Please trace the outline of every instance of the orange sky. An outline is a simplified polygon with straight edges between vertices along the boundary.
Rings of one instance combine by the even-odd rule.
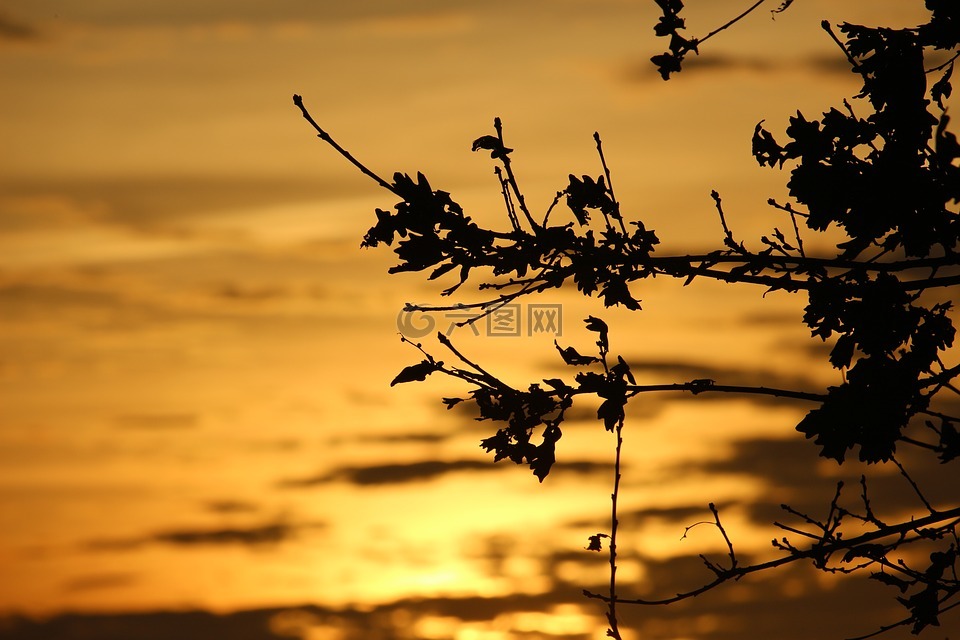
[[[396,318],[405,301],[437,301],[439,289],[413,276],[387,276],[390,254],[357,248],[376,208],[394,201],[315,138],[290,101],[295,92],[337,140],[381,174],[422,171],[482,222],[504,224],[490,159],[469,149],[500,115],[527,200],[542,211],[571,173],[599,173],[591,134],[601,132],[623,209],[655,229],[667,247],[700,248],[722,240],[708,192],[720,190],[736,234],[748,239],[787,223],[762,204],[771,196],[783,197],[785,175],[755,166],[749,138],[761,118],[777,133],[797,107],[815,116],[858,89],[819,20],[912,25],[923,15],[918,2],[801,0],[774,20],[763,10],[715,41],[677,78],[665,84],[646,60],[664,47],[653,37],[654,3],[623,0],[468,2],[88,2],[8,0],[0,4],[0,532],[0,613],[36,614],[199,608],[220,611],[311,603],[328,607],[392,607],[408,598],[530,597],[531,605],[483,621],[405,608],[416,637],[505,637],[521,632],[594,634],[596,606],[545,596],[598,577],[595,561],[577,557],[608,509],[610,444],[591,421],[565,433],[558,471],[541,486],[523,469],[490,466],[476,443],[488,429],[437,401],[462,391],[449,382],[387,387],[395,373],[419,355],[397,339]],[[623,544],[638,551],[624,562],[623,576],[645,586],[683,554],[721,550],[722,541],[702,532],[677,542],[710,500],[729,505],[729,523],[746,549],[768,554],[769,531],[759,530],[748,505],[776,488],[802,502],[817,501],[785,480],[781,486],[749,461],[792,447],[800,406],[652,400],[635,411],[628,435],[625,510],[637,513]],[[797,320],[804,301],[704,285],[687,289],[657,280],[643,289],[644,313],[608,312],[614,346],[652,382],[710,372],[749,381],[751,368],[789,384],[825,384],[836,377]],[[477,338],[460,330],[463,349],[519,385],[557,373],[553,337]],[[708,605],[703,611],[637,623],[650,638],[706,637],[741,618]],[[601,307],[562,291],[539,302],[564,304],[563,342],[590,345],[580,319]],[[703,34],[743,8],[743,1],[689,2],[689,30]],[[828,493],[834,479],[810,449],[784,473],[801,485],[804,467]],[[810,575],[782,582],[783,598],[815,597]],[[313,622],[322,637],[350,637],[341,625]],[[863,632],[852,615],[839,624]]]

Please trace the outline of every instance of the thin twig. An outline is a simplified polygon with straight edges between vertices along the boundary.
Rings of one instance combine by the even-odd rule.
[[[302,97],[294,94],[293,99],[294,104],[299,108],[303,116],[313,127],[318,133],[318,137],[331,146],[342,156],[350,162],[363,173],[377,182],[380,186],[396,195],[400,195],[395,187],[379,176],[357,160],[346,150],[333,140],[327,132],[319,126],[309,113],[303,103]]]
[[[559,202],[562,197],[564,193],[563,191],[558,191],[555,196],[553,200],[549,206],[546,211],[542,225],[546,229],[549,217],[549,216],[553,210]]]
[[[611,529],[609,547],[610,577],[608,608],[608,621],[610,625],[609,635],[616,640],[621,640],[616,610],[617,597],[616,595],[617,549],[618,513],[618,501],[621,476],[621,459],[623,419],[618,420],[615,431],[616,438],[613,491],[611,495]]]
[[[849,52],[846,47],[833,31],[832,27],[826,19],[821,22],[821,28],[828,33],[831,38],[841,49],[855,72],[859,73],[866,78],[862,71],[860,66]]]
[[[748,566],[739,566],[724,572],[710,582],[690,591],[679,593],[671,597],[660,599],[618,599],[619,604],[658,605],[665,605],[698,596],[730,580],[736,580],[748,575],[786,565],[800,560],[820,557],[895,535],[902,535],[910,531],[915,531],[930,525],[960,518],[960,506],[946,511],[940,512],[921,518],[875,530],[852,538],[836,538],[827,543],[815,545],[807,549],[797,549],[789,554],[773,560]],[[584,595],[591,598],[606,601],[608,597],[585,590]]]
[[[515,232],[522,232],[518,219],[516,215],[515,208],[510,194],[508,181],[504,179],[501,169],[497,166],[494,171],[500,185],[507,215],[512,227]]]
[[[932,68],[925,71],[925,73],[930,73],[938,71],[943,69],[952,64],[956,60],[960,57],[960,51],[958,51],[945,62],[937,66]]]
[[[599,132],[594,132],[594,138],[601,164],[605,174],[607,183],[607,188],[616,208],[616,218],[619,224],[622,233],[626,236],[627,232],[623,222],[623,218],[619,209],[619,203],[615,195],[612,183],[611,173],[606,162],[602,147],[602,141]]]
[[[800,232],[798,224],[796,219],[797,213],[791,209],[790,214],[791,219],[795,233],[795,235],[798,245],[798,251],[801,257],[805,259],[806,257],[803,245],[803,241]]]
[[[517,181],[513,172],[511,162],[508,154],[504,153],[500,157],[507,173],[507,177],[521,210],[524,214],[532,228],[536,233],[540,228],[531,215],[526,205],[524,196],[520,190]],[[502,129],[502,120],[497,116],[494,121],[495,129],[500,142],[501,148],[505,148]]]
[[[712,31],[702,38],[696,40],[697,44],[699,44],[709,39],[715,35],[730,27],[751,13],[767,0],[758,0],[756,3],[742,13],[721,26]]]
[[[901,463],[897,460],[895,456],[891,456],[891,460],[897,467],[903,476],[911,486],[918,497],[931,514],[936,512],[933,507],[925,497],[917,484],[908,473]]]
[[[437,334],[438,341],[451,351],[453,354],[463,362],[474,369],[487,379],[492,385],[501,388],[507,387],[507,385],[478,365],[463,355],[452,343],[449,338],[442,333]]]
[[[727,545],[731,564],[730,571],[736,568],[738,564],[733,545],[721,522],[718,510],[712,501],[708,506],[714,517],[716,526],[719,530],[723,538]]]

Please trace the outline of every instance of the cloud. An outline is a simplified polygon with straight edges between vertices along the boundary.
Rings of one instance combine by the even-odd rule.
[[[500,466],[491,461],[471,460],[443,461],[439,460],[427,460],[410,463],[376,465],[359,467],[341,467],[331,472],[300,478],[285,479],[279,482],[278,486],[285,488],[306,488],[341,481],[362,486],[430,481],[448,474],[461,472],[484,473],[499,471],[509,461],[502,461]],[[581,460],[579,461],[558,461],[551,470],[551,474],[560,473],[590,474],[599,471],[609,471],[609,464]]]
[[[280,287],[270,286],[251,286],[238,283],[227,283],[216,289],[214,295],[221,298],[234,301],[255,302],[273,300],[285,297],[290,294]]]
[[[638,630],[640,637],[649,637],[655,629],[670,628],[672,637],[696,637],[702,640],[732,640],[745,637],[770,638],[785,640],[819,637],[845,638],[874,631],[882,624],[904,618],[905,610],[893,599],[897,592],[868,579],[866,573],[850,578],[838,575],[826,576],[832,586],[825,588],[821,574],[805,563],[795,563],[779,569],[726,584],[706,594],[679,605],[652,607],[622,606],[620,610],[626,623]],[[663,598],[693,589],[711,581],[714,577],[697,554],[661,560],[644,559],[644,578],[640,584],[624,586],[623,597]],[[723,553],[711,554],[711,560],[724,564]],[[738,557],[742,565],[750,563],[752,558]]]
[[[403,15],[383,16],[369,16],[357,21],[355,27],[358,36],[371,37],[388,37],[421,38],[431,36],[458,36],[470,31],[476,24],[469,14],[465,12],[455,12],[447,10]]]
[[[356,441],[366,443],[389,444],[402,444],[406,443],[423,444],[438,444],[453,438],[452,434],[420,432],[416,433],[374,434],[368,434],[360,435],[355,438]]]
[[[20,217],[42,228],[49,225],[53,214],[38,210],[42,203],[57,203],[60,210],[69,205],[75,220],[81,216],[90,222],[116,225],[139,231],[176,231],[199,215],[214,216],[293,203],[317,201],[354,194],[361,179],[326,180],[321,177],[308,179],[263,178],[247,176],[217,177],[160,175],[151,177],[123,177],[74,180],[70,179],[21,181],[0,181],[0,197],[5,198],[15,215],[19,209],[27,209]]]
[[[651,519],[657,519],[680,523],[689,523],[711,516],[706,504],[690,504],[688,505],[677,505],[669,507],[653,507],[630,510],[619,510],[618,515],[618,522],[629,528],[638,527]],[[604,515],[604,517],[576,520],[565,524],[572,528],[597,528],[601,530],[609,527],[609,516]]]
[[[296,528],[282,522],[246,528],[229,528],[198,530],[185,529],[162,532],[153,535],[152,540],[180,546],[211,545],[231,545],[236,544],[250,546],[279,543],[293,537]]]
[[[189,413],[143,413],[141,414],[128,414],[117,416],[116,422],[121,428],[151,430],[188,429],[195,428],[199,423],[199,415]]]
[[[135,575],[130,573],[100,573],[82,576],[75,578],[64,583],[62,587],[63,591],[68,592],[81,592],[104,589],[111,589],[127,587],[137,581]]]
[[[254,503],[238,500],[227,499],[223,500],[214,500],[206,502],[204,506],[210,512],[221,514],[229,514],[251,512],[255,511],[259,508]]]
[[[39,31],[31,25],[22,22],[10,17],[4,13],[0,13],[0,41],[17,41],[34,40],[40,37]]]
[[[184,547],[203,546],[243,546],[254,547],[278,544],[294,538],[301,529],[322,526],[318,524],[305,524],[295,525],[280,521],[246,527],[186,528],[165,530],[139,537],[93,540],[84,545],[87,549],[97,551],[119,551],[137,548],[149,544],[165,544]]]
[[[29,309],[45,313],[53,306],[64,307],[109,307],[115,305],[119,302],[119,296],[109,292],[88,290],[54,284],[35,284],[15,282],[9,283],[0,283],[0,304],[9,311],[18,309],[23,312]]]
[[[703,72],[714,73],[726,71],[743,71],[763,75],[777,74],[792,71],[806,71],[815,73],[838,75],[851,73],[850,63],[841,55],[812,55],[798,59],[780,59],[756,56],[732,55],[714,52],[706,52],[701,55],[690,55],[685,58],[683,64],[683,73],[690,75],[698,75]],[[655,66],[648,59],[629,62],[622,66],[621,75],[624,81],[631,83],[662,80]]]
[[[601,634],[606,627],[603,603],[584,598],[580,585],[558,584],[545,593],[511,593],[496,597],[463,596],[410,598],[363,607],[331,607],[320,605],[267,608],[216,613],[201,610],[121,613],[64,614],[40,621],[14,615],[0,620],[8,640],[44,637],[71,640],[94,637],[103,640],[134,638],[226,638],[272,640],[294,637],[334,637],[344,640],[407,638],[427,621],[445,621],[459,629],[473,628],[500,636],[521,637],[546,634],[553,640],[586,640],[598,634],[571,630],[537,634],[536,620],[545,625],[565,611],[575,612],[581,627],[585,625]],[[811,567],[797,564],[764,577],[750,577],[679,605],[660,607],[619,606],[622,627],[633,631],[632,636],[647,638],[695,637],[699,640],[738,640],[747,637],[805,640],[816,637],[841,638],[872,632],[881,624],[901,619],[905,612],[896,602],[890,590],[864,579],[830,578],[834,586],[826,590]],[[696,555],[662,561],[648,560],[643,586],[668,595],[700,584],[707,570]],[[957,610],[942,615],[943,628],[950,628],[958,619]],[[602,594],[606,584],[586,585]]]
[[[342,467],[330,473],[296,479],[290,479],[279,482],[279,486],[289,488],[304,488],[339,481],[345,481],[352,484],[365,485],[393,484],[431,480],[446,474],[462,471],[487,471],[491,464],[473,460],[445,461],[431,460],[405,464],[390,464],[361,467]]]
[[[910,512],[923,513],[922,504],[911,485],[893,464],[868,465],[851,458],[841,465],[819,456],[819,448],[812,442],[796,434],[787,438],[754,438],[734,441],[732,452],[723,457],[698,463],[688,461],[674,473],[689,473],[693,471],[709,476],[724,475],[745,475],[754,479],[765,489],[757,500],[739,505],[746,509],[748,516],[758,524],[768,526],[775,521],[785,522],[796,519],[780,506],[784,503],[803,514],[822,514],[826,512],[840,482],[844,483],[840,504],[855,512],[863,513],[860,478],[865,476],[872,508],[884,519],[895,520]],[[949,465],[931,464],[931,454],[902,444],[897,457],[929,501],[939,506],[955,504],[956,471]]]

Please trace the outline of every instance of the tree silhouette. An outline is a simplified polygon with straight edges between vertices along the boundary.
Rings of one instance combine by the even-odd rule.
[[[441,293],[448,297],[469,281],[490,294],[484,303],[407,307],[408,311],[471,310],[470,323],[523,296],[571,285],[605,303],[639,311],[638,282],[657,276],[689,281],[702,278],[807,296],[802,320],[813,336],[832,343],[828,362],[843,373],[843,382],[819,392],[727,384],[710,378],[639,386],[623,357],[611,355],[608,326],[598,317],[588,316],[585,327],[596,336],[594,352],[556,344],[560,359],[572,369],[572,377],[539,380],[524,389],[512,387],[461,352],[444,334],[436,337],[454,365],[436,358],[422,344],[410,342],[423,359],[403,369],[390,384],[420,381],[439,373],[467,383],[466,398],[443,398],[448,408],[465,401],[475,403],[480,419],[495,423],[495,432],[479,443],[495,459],[527,465],[542,483],[554,464],[565,413],[582,395],[600,398],[596,418],[616,437],[610,530],[589,537],[587,549],[609,553],[609,593],[584,593],[607,604],[608,635],[619,639],[617,605],[666,604],[690,598],[745,576],[805,560],[825,573],[861,573],[890,587],[906,616],[861,637],[908,625],[915,634],[940,623],[941,616],[960,605],[960,581],[957,574],[959,504],[935,507],[898,459],[898,452],[910,447],[936,465],[952,465],[960,456],[960,417],[948,413],[960,394],[951,312],[960,280],[960,148],[944,106],[960,42],[960,4],[953,0],[925,0],[929,21],[907,29],[821,24],[863,84],[854,108],[846,99],[814,120],[799,112],[790,119],[783,142],[758,123],[751,144],[759,165],[789,171],[789,202],[768,201],[791,226],[759,238],[759,250],[737,239],[728,225],[719,193],[711,192],[723,232],[722,246],[702,254],[660,255],[656,232],[622,214],[598,133],[594,135],[602,174],[572,176],[541,216],[530,211],[514,174],[500,119],[494,120],[494,131],[473,141],[472,150],[488,152],[495,164],[509,225],[501,231],[478,226],[446,192],[434,189],[424,175],[395,174],[390,182],[376,175],[335,142],[312,118],[299,95],[293,101],[324,141],[399,200],[392,211],[377,209],[376,222],[363,237],[363,247],[392,246],[400,262],[389,272],[428,271],[430,280],[457,269],[459,282]],[[757,394],[809,402],[810,409],[796,427],[826,458],[841,466],[850,455],[867,464],[892,464],[910,484],[922,508],[896,522],[881,520],[873,510],[866,479],[862,477],[855,507],[844,506],[840,482],[823,519],[783,506],[792,523],[775,522],[777,559],[757,564],[742,564],[715,505],[709,504],[712,522],[729,549],[722,563],[700,556],[714,578],[683,593],[651,600],[625,599],[617,594],[617,533],[622,433],[627,402],[643,393]],[[681,0],[654,0],[662,12],[654,34],[668,39],[668,51],[651,58],[665,80],[680,71],[686,55],[760,6],[763,0],[702,38],[685,38]],[[830,230],[844,234],[834,251],[819,255],[806,251],[802,235]],[[907,548],[924,550],[908,563],[893,553]],[[841,525],[858,522],[860,534],[845,538]],[[781,13],[793,3],[787,0],[772,10]]]

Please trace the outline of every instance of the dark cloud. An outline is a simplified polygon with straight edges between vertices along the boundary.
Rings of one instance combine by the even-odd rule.
[[[40,35],[39,31],[32,26],[15,19],[4,13],[0,12],[0,41],[7,40],[18,41],[39,39]]]
[[[289,296],[289,293],[280,287],[272,286],[252,286],[235,283],[226,283],[214,291],[214,296],[233,301],[255,302],[273,300],[283,298]]]
[[[300,478],[293,478],[280,481],[277,485],[284,488],[305,488],[340,481],[362,486],[430,481],[445,475],[458,472],[485,473],[501,471],[504,466],[512,464],[508,461],[502,461],[498,464],[491,461],[473,460],[460,460],[452,461],[430,460],[416,462],[365,466],[361,467],[342,467],[331,472]],[[589,474],[599,471],[609,471],[609,464],[590,461],[564,461],[560,460],[554,466],[550,474],[563,473]]]
[[[775,311],[765,311],[761,312],[754,312],[742,315],[738,320],[738,324],[742,325],[761,326],[785,326],[790,327],[795,325],[799,320],[799,316],[795,313]]]
[[[276,523],[246,528],[229,528],[202,530],[175,530],[158,533],[152,536],[152,540],[182,546],[207,545],[253,545],[276,544],[292,537],[296,529],[290,525],[281,523]]]
[[[240,322],[252,325],[268,325],[275,331],[277,324],[298,325],[315,325],[318,315],[323,313],[322,305],[315,305],[297,314],[278,312],[275,302],[293,299],[305,299],[299,293],[268,285],[228,284],[218,287],[202,283],[193,290],[208,303],[188,306],[158,296],[148,297],[142,293],[108,281],[101,282],[94,276],[80,282],[65,284],[18,282],[0,283],[0,306],[4,312],[2,321],[23,323],[54,318],[68,318],[74,327],[100,331],[128,331],[144,327],[185,323],[207,323]],[[163,272],[164,268],[189,270],[192,266],[202,276],[209,265],[218,263],[218,269],[227,269],[236,263],[242,263],[244,269],[251,271],[256,267],[262,273],[272,269],[297,271],[300,275],[317,265],[305,266],[301,260],[278,261],[256,254],[238,253],[212,253],[209,258],[185,257],[138,266]],[[224,295],[224,289],[231,289],[232,293]],[[278,273],[275,277],[278,281],[284,274]]]
[[[177,546],[205,546],[209,545],[222,546],[260,546],[277,544],[295,538],[301,529],[322,526],[318,524],[303,524],[295,525],[280,521],[246,527],[188,528],[160,531],[141,537],[93,540],[84,545],[87,549],[99,551],[124,550],[136,548],[150,544],[167,544]]]
[[[853,458],[840,465],[819,456],[819,447],[798,434],[785,439],[765,438],[743,439],[733,443],[733,451],[729,456],[701,462],[686,463],[676,469],[676,473],[689,473],[693,471],[710,476],[723,475],[744,475],[755,479],[764,489],[763,496],[754,502],[742,504],[750,518],[760,525],[769,527],[774,521],[796,523],[797,518],[782,508],[783,503],[801,513],[817,517],[825,517],[840,481],[844,483],[840,504],[854,512],[863,513],[861,477],[866,479],[868,495],[872,507],[882,519],[898,520],[905,511],[923,512],[923,505],[910,483],[892,463],[881,465],[866,465]],[[908,445],[902,445],[897,456],[926,499],[935,505],[955,505],[956,495],[955,487],[960,486],[960,469],[954,464],[931,464],[933,457]]]
[[[121,428],[150,430],[189,429],[197,427],[199,423],[199,416],[191,413],[143,413],[141,414],[128,414],[117,416],[116,422]]]
[[[699,469],[707,473],[738,474],[750,475],[762,479],[767,486],[795,486],[808,483],[819,475],[816,470],[818,461],[817,449],[797,433],[793,438],[761,438],[740,440],[734,443],[734,454],[728,458],[704,462]]]
[[[203,506],[210,512],[222,514],[247,513],[259,510],[256,504],[244,501],[228,499],[222,500],[214,500],[206,502]]]
[[[359,436],[356,440],[367,443],[390,444],[402,444],[406,443],[423,444],[436,444],[444,442],[452,437],[450,434],[430,433],[397,433],[393,434],[371,434]]]
[[[380,2],[346,3],[332,2],[312,2],[300,0],[283,0],[266,4],[253,0],[208,0],[203,3],[180,1],[142,3],[135,7],[123,2],[89,2],[79,3],[68,0],[47,0],[42,4],[44,16],[56,16],[65,21],[82,21],[113,26],[160,25],[170,26],[216,24],[223,22],[241,23],[288,22],[292,21],[315,22],[327,24],[360,20],[371,18],[386,19],[399,17],[426,16],[448,9],[450,4],[442,0],[420,0],[411,8],[406,3]],[[496,0],[487,4],[508,4],[503,0]]]
[[[14,283],[0,284],[0,306],[5,309],[5,319],[15,319],[21,317],[28,317],[32,314],[48,315],[51,308],[100,308],[117,306],[122,303],[122,298],[113,292],[84,289],[51,284]]]
[[[618,522],[628,528],[635,528],[641,526],[652,519],[669,521],[682,524],[686,524],[712,517],[706,504],[677,505],[670,507],[652,507],[618,512]],[[567,526],[578,528],[597,528],[598,531],[609,527],[609,515],[602,518],[578,520],[568,523]]]
[[[69,204],[76,214],[93,221],[146,232],[187,233],[180,228],[180,222],[191,222],[199,214],[211,216],[270,206],[322,200],[354,193],[361,179],[348,177],[343,180],[267,178],[241,176],[223,177],[164,176],[148,177],[124,177],[76,180],[0,181],[0,197],[14,198],[19,201],[41,199]],[[33,224],[43,227],[52,221],[33,215]]]
[[[838,575],[828,576],[832,588],[825,589],[817,571],[807,564],[796,563],[765,574],[752,576],[722,586],[708,593],[675,605],[651,607],[621,606],[624,623],[638,630],[638,635],[645,638],[696,637],[701,640],[732,640],[744,638],[776,638],[783,640],[818,638],[843,638],[857,636],[877,630],[881,626],[902,619],[906,612],[893,598],[899,593],[867,578],[866,573],[851,577]],[[711,581],[713,576],[698,555],[691,555],[663,560],[647,559],[643,561],[645,573],[641,583],[624,588],[623,597],[662,598],[693,589]],[[711,560],[724,565],[723,554],[712,554]],[[742,564],[750,563],[753,559],[745,556],[739,558]]]
[[[136,582],[136,575],[129,573],[103,573],[82,576],[75,578],[64,583],[62,589],[66,592],[82,592],[96,590],[122,588],[127,586]]]
[[[851,70],[849,62],[841,55],[811,55],[801,59],[778,59],[767,57],[739,55],[731,55],[714,52],[705,52],[701,55],[690,55],[683,60],[683,73],[694,74],[701,72],[736,71],[745,71],[764,75],[789,71],[809,71],[821,74],[850,74]],[[648,81],[660,79],[656,68],[648,59],[627,63],[623,68],[622,76],[629,82]]]
[[[64,614],[41,621],[13,615],[0,620],[4,640],[32,640],[36,638],[119,640],[144,640],[229,638],[233,640],[278,640],[309,635],[311,629],[335,632],[342,640],[398,640],[408,637],[419,621],[439,617],[470,623],[495,621],[499,632],[510,637],[543,637],[534,630],[508,628],[511,614],[537,612],[548,616],[562,606],[573,607],[591,617],[592,631],[601,633],[605,626],[603,604],[583,597],[580,585],[558,583],[549,591],[537,594],[508,594],[498,597],[438,597],[410,598],[362,608],[310,605],[285,608],[267,608],[218,614],[198,610],[192,611],[101,614]],[[745,638],[776,638],[782,640],[836,639],[861,635],[902,618],[905,612],[896,602],[890,589],[870,580],[832,576],[833,588],[823,589],[814,570],[805,565],[792,565],[771,575],[750,577],[673,606],[644,607],[620,605],[621,628],[632,630],[634,636],[654,640],[692,636],[700,640],[741,640]],[[644,595],[667,595],[702,584],[706,571],[701,560],[694,555],[667,560],[646,559],[642,588]],[[958,610],[942,615],[940,632],[957,628]],[[552,640],[588,640],[598,633],[549,634]],[[606,584],[587,585],[589,589],[602,593]]]
[[[42,620],[18,616],[0,617],[0,635],[6,640],[32,640],[39,638],[62,640],[128,640],[133,637],[139,640],[208,640],[212,638],[228,638],[232,640],[288,640],[292,637],[307,637],[311,626],[333,630],[330,635],[347,640],[394,640],[409,639],[412,625],[419,619],[441,617],[455,618],[465,622],[492,621],[501,615],[522,612],[545,612],[560,604],[586,604],[578,590],[568,589],[539,595],[518,594],[495,598],[467,597],[407,599],[372,607],[356,608],[349,607],[337,608],[312,605],[284,608],[267,608],[218,614],[199,610],[192,611],[100,614],[65,614]],[[550,634],[551,640],[589,640],[594,634]],[[531,633],[516,630],[510,637],[523,638]],[[598,614],[597,625],[602,624]]]
[[[340,481],[358,485],[396,484],[401,483],[431,480],[446,474],[464,471],[473,472],[482,472],[491,470],[494,465],[480,461],[468,460],[450,461],[429,460],[414,463],[377,465],[362,467],[342,467],[331,472],[302,478],[282,480],[278,485],[287,488],[303,488]]]

